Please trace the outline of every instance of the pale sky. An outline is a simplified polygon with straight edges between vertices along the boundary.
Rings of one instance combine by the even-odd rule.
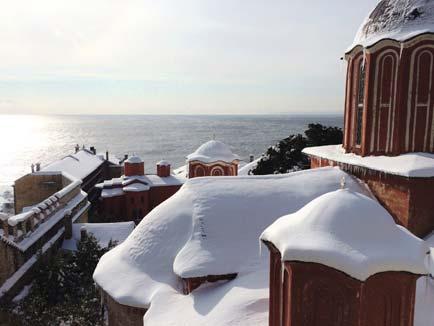
[[[340,59],[352,41],[359,26],[378,0],[212,0],[12,0],[0,0],[0,113],[115,114],[242,114],[343,112],[346,64]]]

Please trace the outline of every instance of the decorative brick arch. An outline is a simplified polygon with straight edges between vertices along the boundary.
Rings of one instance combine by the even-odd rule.
[[[210,175],[213,176],[223,176],[225,175],[225,171],[224,171],[223,167],[219,166],[214,166],[216,167],[212,167],[211,170]]]
[[[194,169],[194,177],[202,177],[206,175],[206,171],[204,167],[200,165],[197,165]]]

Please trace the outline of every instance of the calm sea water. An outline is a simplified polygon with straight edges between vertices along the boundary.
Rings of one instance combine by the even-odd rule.
[[[99,153],[107,150],[121,158],[125,154],[137,154],[145,160],[145,169],[152,174],[155,170],[155,163],[162,159],[169,160],[174,168],[184,164],[186,155],[194,151],[198,146],[214,137],[228,144],[241,158],[248,159],[250,153],[258,157],[271,145],[290,134],[303,132],[308,123],[315,122],[342,127],[344,117],[335,115],[312,116],[290,115],[239,116],[63,116],[0,115],[0,188],[9,185],[17,178],[29,172],[31,163],[40,162],[44,165],[73,152],[75,144],[84,144],[88,147],[95,146]]]

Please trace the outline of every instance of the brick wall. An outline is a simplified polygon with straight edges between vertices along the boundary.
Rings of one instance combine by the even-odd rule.
[[[105,307],[108,313],[108,326],[143,326],[143,318],[147,310],[144,308],[139,308],[123,305],[117,302],[109,295],[103,291],[101,291]]]
[[[355,176],[365,182],[369,187],[378,200],[389,212],[394,218],[397,224],[402,225],[419,237],[424,237],[431,233],[434,229],[434,178],[410,178],[389,174],[382,172],[340,163],[315,157],[311,157],[311,168],[316,168],[328,166],[338,166],[346,172]]]

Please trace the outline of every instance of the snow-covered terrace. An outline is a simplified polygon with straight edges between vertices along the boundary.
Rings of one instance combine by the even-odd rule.
[[[399,176],[415,178],[429,178],[434,177],[434,154],[424,153],[410,153],[392,157],[390,156],[372,156],[364,157],[351,153],[346,153],[341,145],[332,145],[326,146],[305,148],[303,151],[306,155],[329,160],[339,163],[346,164]]]
[[[72,238],[63,241],[62,248],[68,250],[75,251],[77,248],[77,242],[81,240],[81,234],[84,229],[87,234],[90,234],[94,236],[98,242],[99,245],[104,248],[108,246],[110,241],[114,241],[118,244],[122,243],[131,233],[135,227],[135,222],[120,222],[118,223],[77,223],[73,224],[72,229]]]
[[[3,216],[2,220],[2,228],[0,231],[0,239],[12,246],[24,252],[45,234],[49,230],[67,215],[71,215],[72,211],[87,198],[87,194],[80,189],[81,181],[74,178],[64,172],[63,177],[69,183],[62,189],[43,201],[32,206],[24,209],[23,213],[12,216]],[[73,222],[82,214],[83,207],[78,213],[71,217]],[[55,172],[38,172],[46,174],[49,173],[60,174]],[[86,208],[90,204],[86,202]]]

